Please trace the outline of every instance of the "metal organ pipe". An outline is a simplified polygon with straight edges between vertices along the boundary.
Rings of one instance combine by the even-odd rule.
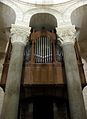
[[[47,49],[47,39],[45,37],[46,41],[46,53],[45,58],[46,56],[46,63],[47,61],[47,54],[48,56]]]
[[[47,41],[47,57],[46,55],[47,62],[48,64],[48,39]]]
[[[42,37],[42,52],[43,56],[42,54],[43,64],[44,62],[44,49],[45,51],[44,46],[44,37]]]
[[[40,58],[41,60],[40,55],[40,41],[39,43],[40,39],[39,37],[38,44],[38,54],[37,52],[38,56],[37,59],[38,57],[38,63],[40,63]]]
[[[37,62],[37,58],[36,60],[37,56],[36,58],[37,50],[36,52],[37,48],[37,43],[35,46],[35,62]]]
[[[51,47],[50,54],[50,58],[52,63],[52,42],[50,46]]]
[[[47,64],[48,62],[48,39],[47,41]]]
[[[45,64],[46,62],[46,37],[45,39]]]
[[[52,61],[52,44],[49,39],[45,36],[42,36],[38,38],[36,42],[35,49],[35,62],[38,63],[51,63]]]
[[[45,55],[46,57],[45,50],[46,50],[45,47],[46,46],[45,41],[45,36],[44,39],[44,64],[45,62]]]
[[[43,63],[43,59],[42,50],[42,36],[40,40],[41,44],[40,47],[41,45],[41,63]]]

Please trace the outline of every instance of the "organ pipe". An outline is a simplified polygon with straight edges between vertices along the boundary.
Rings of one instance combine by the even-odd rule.
[[[35,62],[38,63],[51,63],[52,61],[52,45],[49,39],[45,36],[42,36],[38,38],[36,42],[35,49]]]

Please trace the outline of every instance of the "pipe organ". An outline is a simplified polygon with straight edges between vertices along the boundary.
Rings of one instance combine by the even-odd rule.
[[[47,32],[51,35],[47,36],[46,36],[45,32],[43,36],[42,34],[41,37],[40,34],[39,35],[40,36],[36,36],[37,37],[38,37],[35,42],[34,43],[34,47],[32,47],[34,50],[33,49],[34,53],[33,51],[34,59],[34,63],[52,63],[54,62],[54,58],[57,62],[61,62],[63,57],[62,49],[60,45],[59,45],[60,43],[61,42],[56,40],[56,35],[55,38],[54,42],[51,38],[52,37],[50,32]],[[31,45],[30,45],[32,41],[29,41],[26,46],[25,48],[24,57],[25,57],[24,60],[28,62],[28,60],[29,62],[31,58],[32,60],[30,53],[31,55]],[[41,32],[39,31],[37,31],[37,33],[35,33],[35,35],[37,35],[38,32],[39,34]],[[55,53],[54,57],[53,55],[54,53],[52,52],[56,52]],[[53,35],[55,35],[54,33]],[[54,50],[55,48],[55,51]]]
[[[56,22],[57,22],[55,18],[51,14],[45,13],[39,13],[34,15],[33,16],[30,21],[31,32],[30,32],[27,44],[26,45],[24,51],[24,57],[22,74],[21,79],[21,83],[20,102],[19,111],[20,113],[18,119],[28,119],[28,117],[28,116],[30,113],[26,106],[27,104],[28,106],[31,102],[33,105],[33,117],[30,117],[29,119],[45,119],[54,119],[54,112],[53,108],[54,102],[57,106],[57,109],[59,103],[62,105],[66,105],[66,107],[60,107],[64,109],[65,117],[61,118],[63,117],[59,118],[62,119],[66,118],[66,119],[70,118],[69,115],[68,108],[67,104],[68,100],[66,85],[66,76],[64,63],[63,58],[63,52],[61,44],[62,43],[58,40],[56,30],[55,30],[57,25]],[[0,86],[5,87],[8,71],[12,48],[11,42],[9,42],[9,44],[7,52],[5,59],[2,75]],[[80,76],[80,78],[82,86],[86,85],[85,84],[85,79],[82,62],[81,63],[81,59],[78,48],[78,44],[76,41],[75,46],[75,50],[78,64]],[[41,19],[41,22],[40,19],[39,19],[39,23],[37,22],[38,18],[42,18]],[[48,19],[45,20],[43,20],[44,17]],[[47,20],[50,19],[51,23]],[[24,108],[24,112],[23,110]]]

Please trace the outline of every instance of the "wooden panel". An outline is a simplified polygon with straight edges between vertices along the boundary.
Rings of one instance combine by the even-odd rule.
[[[25,66],[24,74],[23,78],[24,76],[24,82],[22,83],[27,84],[64,84],[64,72],[61,63],[59,64],[31,64],[27,66]]]
[[[48,84],[54,84],[59,85],[63,84],[62,85],[66,84],[66,78],[64,66],[63,67],[61,63],[58,64],[34,64],[26,65],[24,70],[23,73],[23,82],[21,83],[26,84],[43,84],[41,85]],[[80,76],[80,78],[82,85],[86,85],[86,82],[84,73],[83,69],[82,64],[78,64]]]
[[[62,85],[66,84],[66,78],[64,68],[65,67],[60,64],[31,64],[29,65],[25,65],[27,66],[23,67],[22,80],[22,84],[26,85],[27,84],[31,85],[32,84],[54,84],[59,85],[57,84],[61,85],[62,83]],[[1,80],[0,84],[3,85],[6,83],[7,76],[9,64],[5,64],[4,67],[2,74]],[[86,85],[86,82],[84,72],[82,66],[82,64],[78,64],[80,76],[81,81],[82,85]]]

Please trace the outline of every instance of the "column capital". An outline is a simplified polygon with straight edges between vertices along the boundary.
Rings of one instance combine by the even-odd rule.
[[[61,44],[69,44],[73,43],[74,44],[76,36],[76,31],[74,26],[66,26],[68,27],[63,27],[58,29],[59,40],[63,43]]]
[[[11,31],[11,40],[12,44],[15,43],[21,43],[25,45],[26,45],[26,43],[28,39],[27,38],[29,34],[29,29],[30,31],[29,27],[20,26],[18,25],[12,24]]]

